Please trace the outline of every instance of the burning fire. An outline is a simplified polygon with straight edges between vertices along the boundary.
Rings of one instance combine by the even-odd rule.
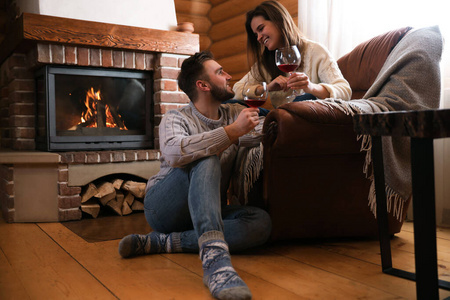
[[[87,91],[85,101],[84,103],[86,107],[86,111],[82,114],[81,119],[81,123],[85,123],[93,118],[95,119],[96,118],[97,110],[97,102],[101,100],[101,98],[100,91],[94,92],[93,86],[92,88],[91,86],[90,90]],[[95,120],[95,123],[85,127],[97,127],[97,122]]]
[[[93,86],[87,91],[85,101],[86,111],[82,113],[80,125],[84,127],[100,127],[119,128],[122,130],[128,130],[122,120],[120,114],[118,114],[116,110],[107,104],[102,101],[100,90],[96,91],[95,92]]]

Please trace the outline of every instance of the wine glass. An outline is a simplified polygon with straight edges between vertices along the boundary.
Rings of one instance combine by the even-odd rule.
[[[257,85],[251,84],[247,82],[244,85],[242,93],[244,98],[244,102],[249,106],[255,108],[257,108],[263,105],[266,101],[268,97],[268,89],[267,84],[266,82],[262,82]],[[256,136],[259,134],[253,128],[250,132],[251,135]]]
[[[299,66],[301,62],[301,55],[296,45],[285,47],[276,49],[275,58],[277,67],[283,72],[292,74],[292,72],[296,70]],[[294,89],[292,95],[288,96],[287,98],[289,102],[293,101],[297,96],[304,94],[305,93],[300,93]]]

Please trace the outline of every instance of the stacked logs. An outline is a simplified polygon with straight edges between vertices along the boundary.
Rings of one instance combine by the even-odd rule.
[[[81,210],[95,218],[99,215],[101,207],[108,207],[116,214],[121,216],[130,214],[134,211],[144,211],[143,199],[145,195],[145,190],[146,184],[142,182],[138,182],[129,180],[126,181],[122,179],[115,179],[110,181],[103,181],[96,184],[94,183],[89,183],[83,190],[81,194]]]

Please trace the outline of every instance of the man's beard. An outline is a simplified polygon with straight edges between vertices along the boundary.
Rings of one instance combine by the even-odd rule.
[[[235,94],[234,92],[230,92],[226,89],[228,88],[222,88],[216,85],[212,84],[211,83],[211,88],[210,90],[212,97],[221,103],[233,98]]]

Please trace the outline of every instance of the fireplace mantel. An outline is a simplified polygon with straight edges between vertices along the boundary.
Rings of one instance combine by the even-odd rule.
[[[103,23],[27,13],[23,13],[16,21],[11,31],[0,46],[0,63],[4,61],[12,52],[21,49],[26,50],[30,44],[39,42],[44,43],[52,43],[65,44],[73,46],[105,47],[120,50],[130,49],[140,51],[145,51],[191,55],[199,50],[199,35],[197,34],[174,31],[170,31]]]

